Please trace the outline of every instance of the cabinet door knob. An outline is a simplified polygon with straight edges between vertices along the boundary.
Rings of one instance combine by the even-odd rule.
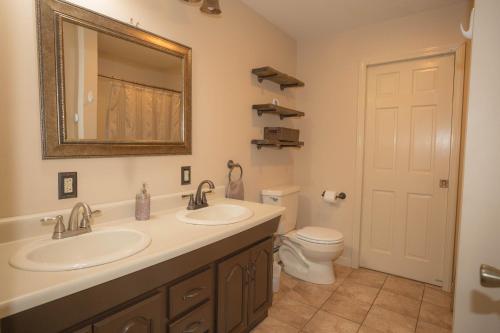
[[[250,265],[251,277],[252,281],[255,281],[256,277],[256,267],[255,263],[253,263]]]
[[[244,283],[247,284],[249,283],[250,277],[250,272],[249,265],[247,265],[245,266],[244,279]]]

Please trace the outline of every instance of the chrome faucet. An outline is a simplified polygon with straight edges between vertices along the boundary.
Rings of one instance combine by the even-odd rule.
[[[93,220],[92,216],[93,212],[87,203],[79,202],[73,207],[68,222],[68,231],[76,231],[80,229],[87,229],[91,232],[90,224]],[[80,210],[83,210],[82,217],[81,221],[79,221]]]
[[[42,224],[43,223],[54,221],[56,222],[53,233],[52,238],[55,239],[61,239],[78,235],[91,232],[91,224],[93,221],[93,215],[101,213],[98,210],[92,211],[89,205],[82,202],[78,202],[73,208],[70,214],[67,229],[64,223],[64,219],[62,215],[59,215],[55,217],[48,217],[41,219]],[[80,215],[82,216],[81,220],[79,219]]]
[[[206,207],[208,206],[207,198],[206,197],[206,193],[211,193],[215,186],[213,182],[209,180],[203,180],[198,186],[195,198],[193,193],[185,195],[183,195],[183,199],[185,197],[189,197],[189,203],[187,209],[190,210],[194,210]],[[208,184],[210,189],[209,191],[202,191],[202,189],[205,184]]]

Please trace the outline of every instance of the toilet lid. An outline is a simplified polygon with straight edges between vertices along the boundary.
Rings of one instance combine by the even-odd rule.
[[[302,228],[297,231],[297,237],[302,240],[314,243],[325,244],[332,244],[339,243],[343,241],[343,234],[336,230],[328,228],[318,227],[314,227],[311,226]]]

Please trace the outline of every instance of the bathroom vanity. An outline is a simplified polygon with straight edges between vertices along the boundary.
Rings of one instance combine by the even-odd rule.
[[[158,216],[147,223],[133,222],[119,223],[120,227],[134,227],[150,233],[152,237],[151,245],[143,251],[131,257],[108,264],[85,269],[62,272],[34,272],[18,270],[2,261],[2,288],[14,289],[0,291],[1,298],[10,293],[11,300],[0,299],[0,310],[3,314],[14,312],[1,320],[1,332],[76,332],[80,333],[125,332],[169,332],[173,333],[218,332],[247,332],[265,318],[272,303],[272,238],[277,229],[282,209],[265,205],[241,202],[255,213],[245,221],[229,225],[213,226],[190,225],[175,219],[175,211]],[[14,251],[18,246],[4,244],[2,260]],[[95,284],[97,274],[109,281]],[[64,282],[74,285],[76,289],[73,293]],[[16,283],[10,283],[13,277],[20,278]],[[183,249],[175,244],[175,240],[184,245]],[[40,300],[47,297],[54,299],[48,302]],[[133,272],[118,276],[127,269]],[[90,283],[90,287],[82,289],[86,284]],[[22,295],[18,289],[25,290]],[[228,200],[221,200],[222,205]]]

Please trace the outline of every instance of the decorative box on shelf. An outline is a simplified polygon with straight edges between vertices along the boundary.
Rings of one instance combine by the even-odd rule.
[[[272,140],[292,142],[298,142],[299,140],[300,131],[296,129],[287,128],[283,127],[264,127],[264,139],[267,140]]]

